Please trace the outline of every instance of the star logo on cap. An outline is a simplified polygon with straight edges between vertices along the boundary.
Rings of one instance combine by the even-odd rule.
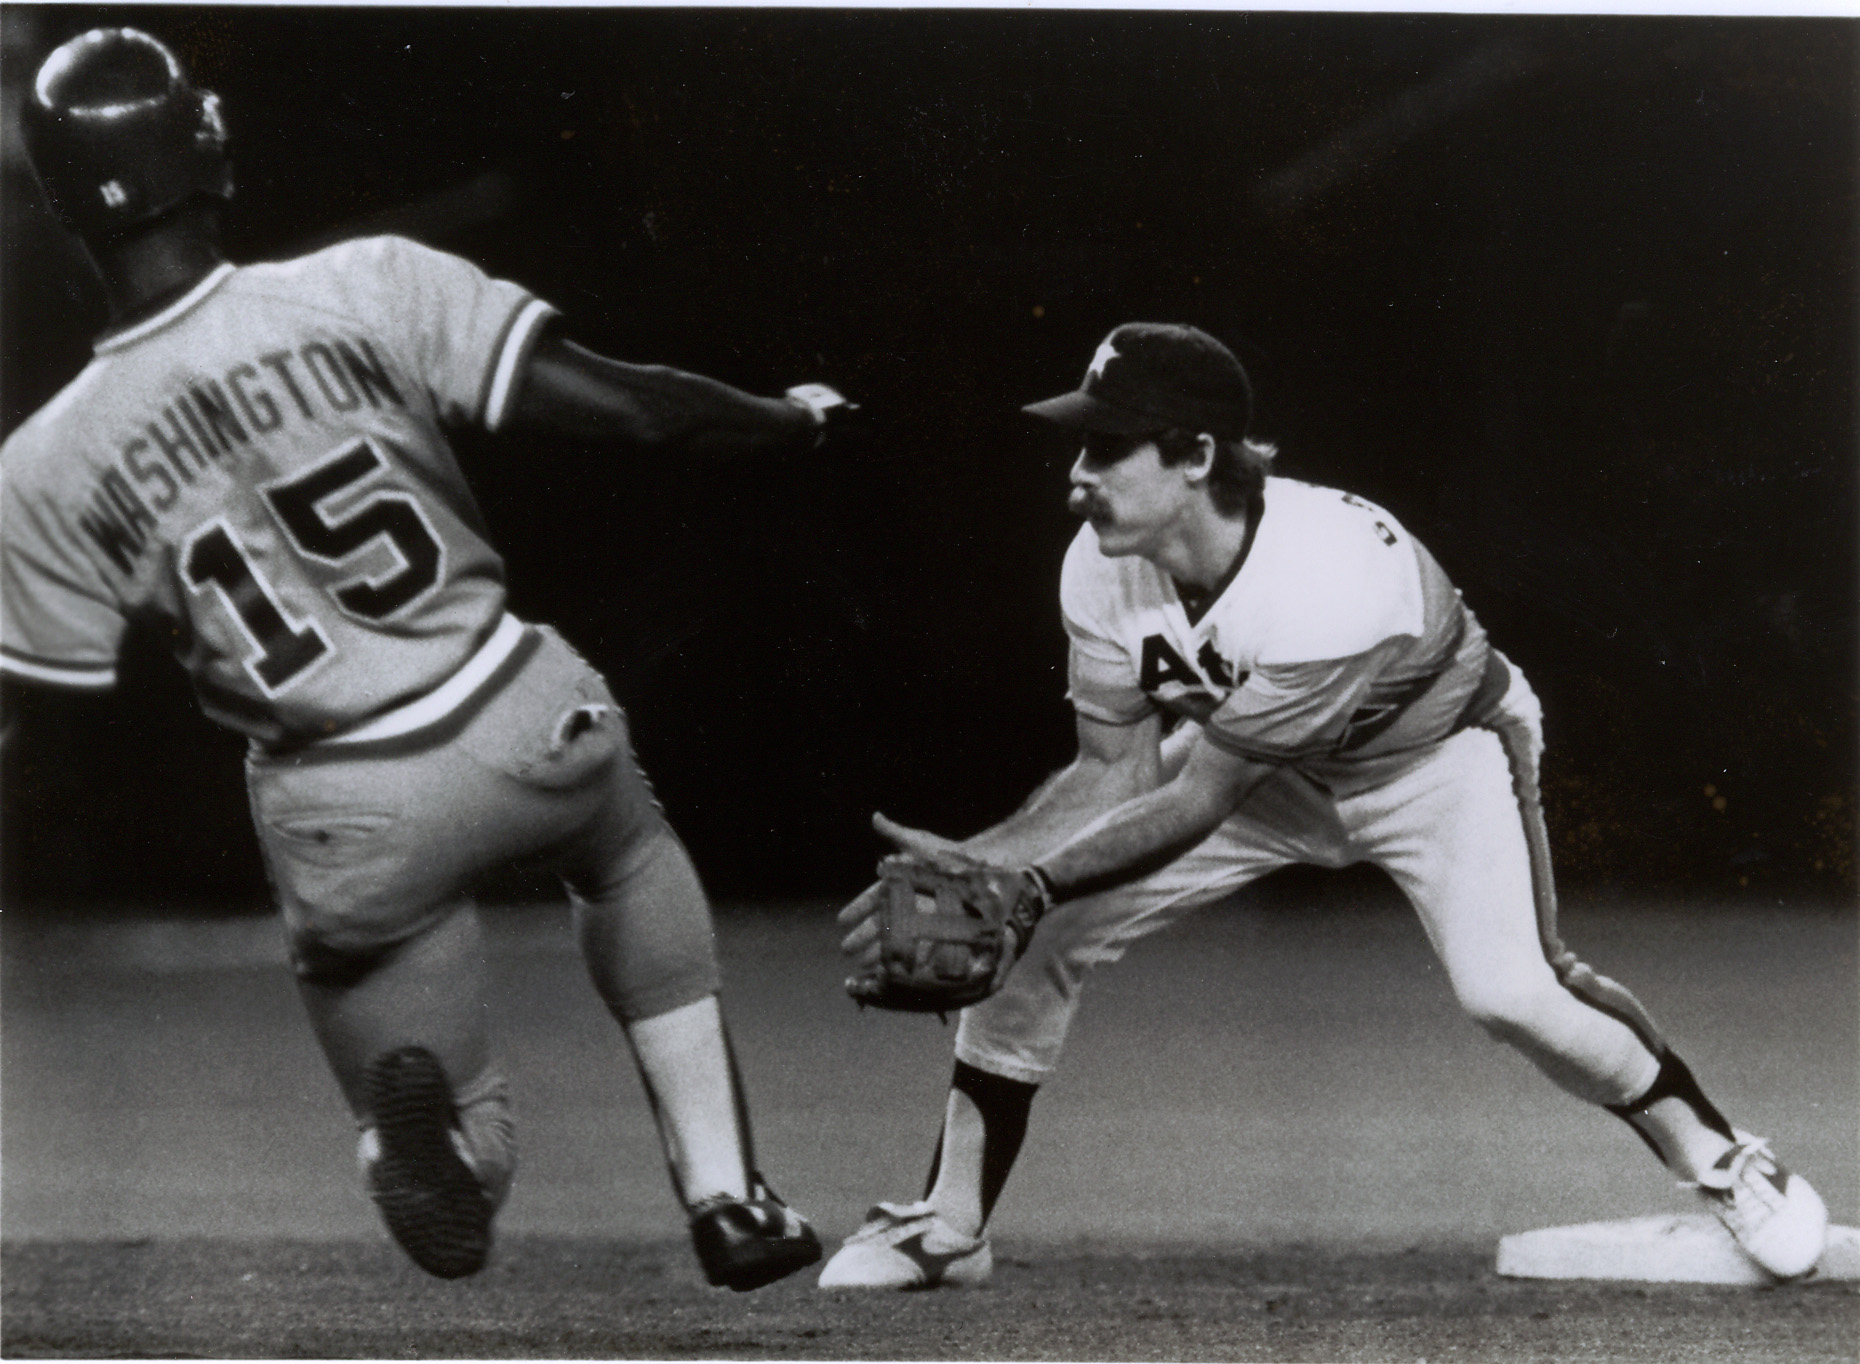
[[[1096,379],[1102,380],[1105,367],[1112,358],[1121,358],[1112,338],[1107,338],[1097,349],[1087,370],[1087,380]]]

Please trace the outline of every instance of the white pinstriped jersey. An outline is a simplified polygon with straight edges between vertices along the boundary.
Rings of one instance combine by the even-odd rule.
[[[516,285],[491,279],[465,260],[390,236],[351,241],[284,263],[220,267],[156,315],[104,335],[89,366],[0,449],[0,667],[21,677],[70,686],[110,686],[125,622],[147,617],[168,633],[208,715],[269,745],[301,742],[341,730],[434,687],[459,669],[504,617],[503,573],[445,432],[473,421],[495,430],[506,413],[515,378],[551,308]]]
[[[1080,528],[1062,570],[1061,604],[1071,644],[1069,696],[1079,713],[1108,723],[1129,724],[1159,709],[1202,722],[1207,740],[1239,755],[1271,763],[1291,763],[1321,779],[1349,780],[1373,761],[1434,743],[1502,695],[1506,673],[1483,630],[1432,556],[1386,511],[1350,494],[1275,476],[1266,480],[1257,527],[1238,572],[1197,621],[1191,622],[1171,578],[1144,558],[1104,556],[1090,524]]]

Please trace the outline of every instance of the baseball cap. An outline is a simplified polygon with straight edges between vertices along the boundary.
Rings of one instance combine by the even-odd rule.
[[[1022,411],[1076,431],[1136,435],[1171,427],[1207,432],[1226,439],[1243,439],[1250,423],[1251,385],[1239,361],[1219,340],[1190,325],[1135,322],[1116,327],[1099,346],[1078,390],[1025,406]]]

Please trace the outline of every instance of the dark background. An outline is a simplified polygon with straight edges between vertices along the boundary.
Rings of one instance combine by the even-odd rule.
[[[622,358],[678,364],[762,392],[817,378],[862,403],[857,431],[820,454],[698,468],[662,458],[467,440],[460,449],[510,568],[516,610],[557,625],[614,680],[666,806],[720,896],[769,898],[850,893],[871,871],[870,810],[960,834],[1002,815],[1072,750],[1055,595],[1070,451],[1017,414],[1018,405],[1073,386],[1102,334],[1124,319],[1188,320],[1230,341],[1256,378],[1259,434],[1282,445],[1281,472],[1354,489],[1392,508],[1438,555],[1501,646],[1529,672],[1549,712],[1545,791],[1564,884],[1601,892],[1852,901],[1855,885],[1856,23],[1850,20],[1097,12],[92,8],[7,6],[1,414],[9,431],[80,368],[104,305],[83,258],[45,217],[17,146],[16,100],[44,52],[94,22],[128,22],[162,35],[226,102],[241,178],[227,243],[235,260],[279,256],[362,230],[403,230],[522,281],[564,309],[576,339]],[[265,898],[232,739],[200,719],[178,670],[148,641],[134,641],[112,700],[34,699],[6,756],[0,884],[11,908],[70,904],[253,907]]]

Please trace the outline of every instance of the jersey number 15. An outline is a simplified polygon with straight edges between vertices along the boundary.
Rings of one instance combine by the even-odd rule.
[[[444,549],[410,493],[380,489],[335,520],[323,508],[331,499],[387,467],[385,459],[367,441],[358,441],[291,479],[264,487],[263,496],[296,551],[306,559],[337,566],[383,540],[397,555],[398,565],[382,575],[356,574],[327,589],[349,614],[371,622],[386,619],[425,595],[441,580]],[[316,619],[293,620],[223,518],[212,519],[187,538],[180,561],[185,579],[196,589],[215,588],[252,646],[243,665],[268,697],[280,694],[334,650]]]

